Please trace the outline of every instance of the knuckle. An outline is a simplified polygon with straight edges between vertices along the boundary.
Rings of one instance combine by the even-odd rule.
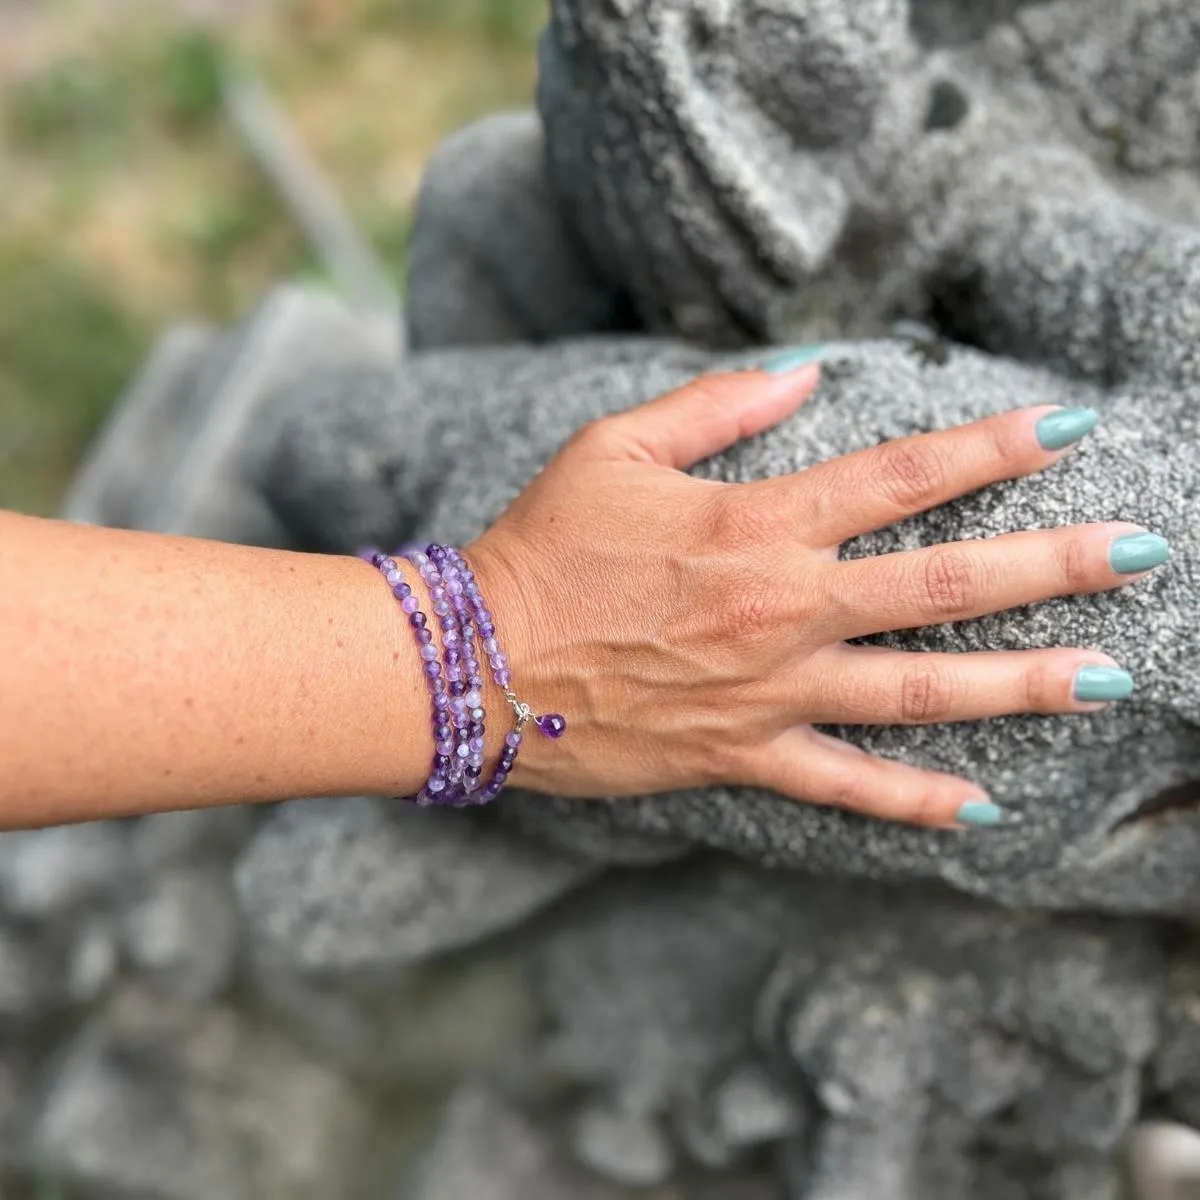
[[[905,511],[914,511],[930,507],[944,495],[949,473],[948,465],[935,443],[926,438],[911,438],[889,444],[883,448],[881,468],[882,472],[882,485],[892,501]]]
[[[1070,593],[1077,593],[1091,590],[1094,586],[1092,560],[1085,541],[1077,535],[1072,534],[1063,538],[1056,549],[1057,570],[1066,590]]]
[[[568,442],[568,451],[588,457],[597,458],[606,456],[620,446],[622,439],[621,417],[611,415],[592,420],[578,430]]]
[[[935,786],[930,785],[919,788],[911,798],[908,806],[907,819],[917,825],[934,825],[943,823],[946,804]]]
[[[830,782],[822,799],[828,806],[839,809],[862,812],[872,810],[876,798],[866,778],[857,772],[848,771],[843,775]]]
[[[901,680],[899,705],[901,721],[908,724],[936,723],[947,719],[953,712],[956,700],[956,688],[945,671],[924,665],[920,665],[906,671]]]
[[[1014,414],[1006,414],[980,422],[979,428],[987,449],[987,461],[995,468],[990,472],[995,479],[1008,479],[1025,473],[1028,463],[1028,436],[1023,425],[1014,419]]]
[[[923,596],[933,614],[950,619],[958,618],[974,610],[980,597],[980,569],[968,552],[952,547],[939,547],[926,556],[922,569],[921,587]]]
[[[724,487],[716,491],[708,515],[707,539],[711,547],[740,557],[766,544],[776,531],[776,518],[770,509],[745,488]]]
[[[1026,710],[1032,713],[1045,713],[1056,711],[1061,705],[1061,688],[1057,686],[1058,678],[1046,662],[1035,662],[1026,669],[1023,679],[1022,694]]]
[[[716,626],[714,632],[717,639],[725,643],[742,643],[756,641],[778,629],[783,606],[781,589],[766,578],[747,575],[724,589],[715,607]]]

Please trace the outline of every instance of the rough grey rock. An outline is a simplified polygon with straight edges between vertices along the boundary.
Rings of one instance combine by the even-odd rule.
[[[475,942],[519,922],[589,877],[596,869],[582,859],[544,851],[486,823],[453,821],[446,813],[418,811],[391,801],[359,799],[309,802],[280,809],[263,827],[238,865],[237,880],[242,909],[261,948],[295,971],[318,975],[392,974],[421,959]]]
[[[393,1200],[580,1200],[784,1200],[776,1185],[757,1174],[724,1175],[705,1179],[691,1177],[664,1186],[628,1187],[596,1179],[572,1164],[545,1129],[545,1113],[521,1111],[501,1089],[486,1080],[464,1082],[447,1103],[433,1138]]]
[[[1200,16],[1187,0],[963,4],[946,0],[774,3],[662,0],[636,6],[556,0],[542,48],[539,90],[550,176],[568,222],[609,279],[629,291],[645,328],[725,345],[779,339],[797,326],[829,324],[840,333],[877,333],[893,315],[921,315],[937,297],[936,277],[960,255],[955,226],[1004,207],[999,178],[1011,175],[1029,197],[1072,188],[1072,177],[1091,158],[1122,188],[1137,190],[1146,172],[1192,168],[1200,158],[1197,110]],[[1200,209],[1200,189],[1194,174],[1184,186],[1193,220]]]
[[[542,128],[535,114],[526,112],[492,116],[450,137],[433,155],[425,172],[415,215],[422,234],[412,243],[407,266],[407,302],[408,346],[414,352],[433,344],[501,343],[633,328],[633,314],[620,289],[601,282],[563,220],[546,176]],[[521,254],[512,255],[513,245],[521,246]]]
[[[808,1200],[837,1196],[1004,1196],[987,1163],[1051,1172],[1080,1161],[1104,1165],[1142,1109],[1144,1079],[1154,1064],[1178,1064],[1179,1075],[1161,1074],[1150,1094],[1183,1116],[1192,1074],[1182,1048],[1195,1026],[1162,1036],[1161,1016],[1171,988],[1189,989],[1194,971],[1169,982],[1167,932],[1154,923],[1012,913],[936,890],[845,885],[754,871],[721,860],[688,865],[651,877],[612,878],[562,914],[561,930],[544,944],[541,991],[552,1023],[544,1053],[570,1079],[639,1113],[644,1127],[657,1118],[685,1128],[694,1118],[697,1091],[716,1105],[727,1082],[759,1055],[776,1065],[788,1098],[766,1141],[796,1140],[789,1169],[796,1195]],[[961,1191],[927,1182],[946,1178],[959,1178]],[[1189,963],[1191,950],[1180,946],[1177,963]]]
[[[113,895],[127,881],[129,868],[128,847],[124,827],[113,823],[92,823],[48,829],[12,832],[0,834],[0,906],[6,912],[24,919],[43,920],[63,913],[94,898]]]
[[[359,1154],[368,1130],[360,1098],[327,1069],[302,1057],[278,1034],[224,1008],[198,1012],[128,989],[82,1031],[60,1064],[37,1114],[32,1143],[39,1169],[83,1197],[137,1196],[146,1200],[253,1200],[268,1195],[287,1200],[315,1200],[351,1194]]]
[[[238,916],[226,867],[219,872],[179,868],[157,874],[123,917],[124,945],[131,961],[144,980],[185,999],[200,1002],[218,997],[231,982],[238,949]]]
[[[419,1162],[411,1180],[399,1190],[395,1200],[460,1200],[467,1196],[484,1200],[575,1200],[622,1200],[619,1190],[590,1179],[557,1155],[552,1142],[531,1120],[512,1108],[503,1096],[482,1082],[462,1086],[446,1106],[434,1139]]]
[[[199,860],[222,859],[237,851],[256,825],[260,814],[247,807],[171,811],[145,816],[132,823],[129,832],[131,854],[136,867],[147,874],[181,863],[196,864]]]
[[[441,1088],[523,1050],[541,1018],[520,961],[494,948],[431,963],[369,979],[334,977],[322,982],[298,973],[252,945],[255,995],[299,1042],[352,1077],[389,1088],[420,1094]]]

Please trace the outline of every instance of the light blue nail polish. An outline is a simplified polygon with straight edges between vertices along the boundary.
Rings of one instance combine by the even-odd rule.
[[[1043,449],[1051,451],[1063,450],[1081,440],[1095,429],[1100,416],[1096,410],[1088,408],[1064,408],[1043,417],[1035,426],[1038,442]]]
[[[988,801],[982,800],[973,800],[963,804],[957,813],[957,820],[959,824],[975,827],[993,827],[1002,823],[1004,819],[1004,812],[1000,807]]]
[[[1077,701],[1088,702],[1108,702],[1128,699],[1134,691],[1134,678],[1124,670],[1105,666],[1088,666],[1078,670],[1074,678],[1073,695]]]
[[[767,358],[762,364],[762,369],[773,374],[784,374],[820,360],[826,349],[824,344],[814,345],[786,350]]]
[[[1170,558],[1170,547],[1166,539],[1151,533],[1139,533],[1124,536],[1114,541],[1109,551],[1108,561],[1112,569],[1119,574],[1133,574],[1151,570],[1164,564]]]

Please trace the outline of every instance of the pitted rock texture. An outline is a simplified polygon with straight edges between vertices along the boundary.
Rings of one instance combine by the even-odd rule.
[[[1200,14],[1188,0],[1063,0],[1040,4],[881,0],[851,5],[839,0],[725,3],[714,0],[658,0],[639,6],[556,0],[542,47],[539,108],[545,123],[550,174],[565,214],[604,276],[627,290],[645,328],[724,345],[779,339],[799,325],[830,324],[839,332],[875,333],[889,317],[927,312],[930,279],[959,257],[953,228],[976,213],[980,185],[990,192],[998,173],[1016,178],[1027,196],[1073,188],[1069,160],[1092,160],[1122,187],[1150,173],[1193,168],[1199,160]],[[1191,172],[1191,214],[1200,213],[1200,191]]]
[[[700,1197],[704,1183],[720,1195],[819,1200],[877,1195],[893,1200],[1032,1197],[1079,1200],[1120,1196],[1120,1173],[1112,1158],[1139,1112],[1156,1111],[1188,1118],[1195,1035],[1195,947],[1157,922],[1011,913],[935,889],[839,885],[707,859],[658,873],[615,874],[560,909],[558,925],[531,950],[548,1026],[538,1048],[549,1080],[570,1081],[534,1095],[500,1081],[466,1084],[453,1099],[402,1200],[451,1196],[467,1171],[493,1179],[496,1200],[551,1182],[550,1197],[592,1194],[564,1165],[570,1155],[611,1188],[600,1196]]]

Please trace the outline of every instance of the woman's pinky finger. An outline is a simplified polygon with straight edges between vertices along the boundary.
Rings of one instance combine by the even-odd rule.
[[[800,801],[846,809],[885,820],[938,828],[987,828],[1003,825],[1009,818],[979,787],[966,780],[871,756],[843,741],[823,734],[809,726],[787,731],[771,745],[760,762],[756,783]]]

